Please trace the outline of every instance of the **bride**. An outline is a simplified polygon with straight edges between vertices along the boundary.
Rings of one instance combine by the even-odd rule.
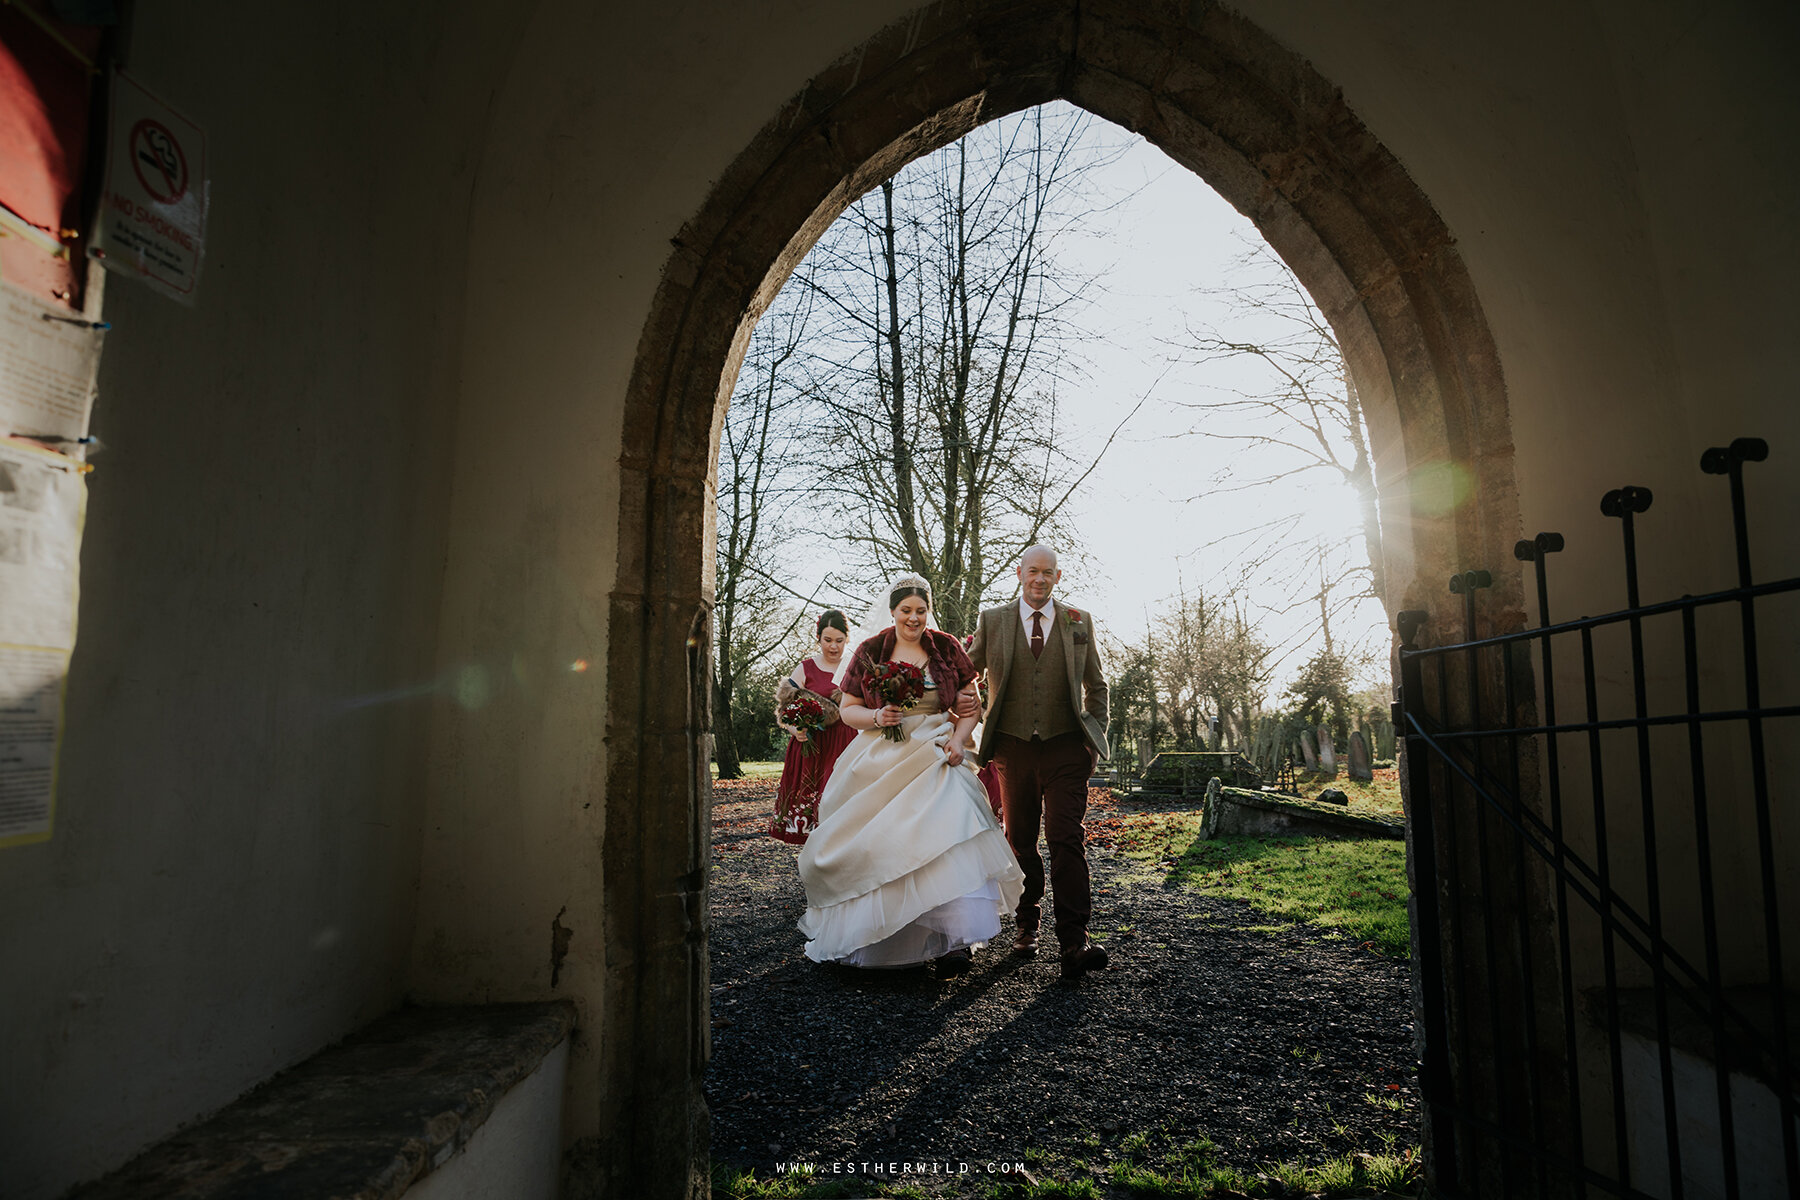
[[[943,697],[954,697],[975,672],[958,639],[930,626],[931,594],[927,580],[909,574],[884,589],[858,633],[872,633],[840,665],[841,721],[862,732],[843,750],[819,803],[819,820],[797,863],[809,902],[798,928],[807,936],[808,958],[863,967],[901,967],[935,960],[946,977],[969,970],[972,949],[1000,933],[1000,915],[1016,908],[1024,879],[969,758],[968,740],[977,717],[956,718],[944,711]],[[923,668],[927,691],[910,710],[883,704],[867,685],[867,674],[876,663],[892,659]],[[896,742],[880,731],[897,725],[906,737]],[[876,633],[886,613],[893,623]]]

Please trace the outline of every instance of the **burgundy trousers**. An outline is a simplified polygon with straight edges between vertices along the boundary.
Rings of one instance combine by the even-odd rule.
[[[1078,949],[1085,940],[1091,915],[1091,890],[1083,827],[1093,757],[1081,733],[1075,732],[1043,740],[997,735],[992,760],[999,776],[1006,835],[1024,874],[1024,886],[1016,917],[1020,931],[1034,931],[1039,928],[1046,873],[1038,847],[1040,827],[1049,850],[1054,927],[1059,944],[1065,949]]]

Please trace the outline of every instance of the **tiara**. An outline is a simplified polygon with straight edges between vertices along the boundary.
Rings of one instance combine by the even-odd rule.
[[[893,605],[895,595],[903,590],[913,589],[923,593],[928,604],[932,604],[932,591],[930,583],[920,575],[908,573],[889,582],[887,592],[889,607]]]

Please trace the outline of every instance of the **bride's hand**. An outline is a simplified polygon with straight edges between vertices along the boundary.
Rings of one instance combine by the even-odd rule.
[[[957,740],[951,740],[945,744],[944,751],[947,764],[952,767],[961,766],[966,753],[964,748]]]
[[[956,717],[963,718],[979,715],[979,693],[977,683],[972,680],[959,691],[953,712]]]
[[[905,713],[896,705],[889,704],[876,711],[875,726],[882,727],[897,726],[901,724]]]

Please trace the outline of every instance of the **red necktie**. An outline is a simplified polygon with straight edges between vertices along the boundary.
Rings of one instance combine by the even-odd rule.
[[[1042,615],[1040,611],[1032,610],[1032,628],[1030,648],[1034,658],[1041,657],[1044,647],[1044,636],[1042,628]]]

